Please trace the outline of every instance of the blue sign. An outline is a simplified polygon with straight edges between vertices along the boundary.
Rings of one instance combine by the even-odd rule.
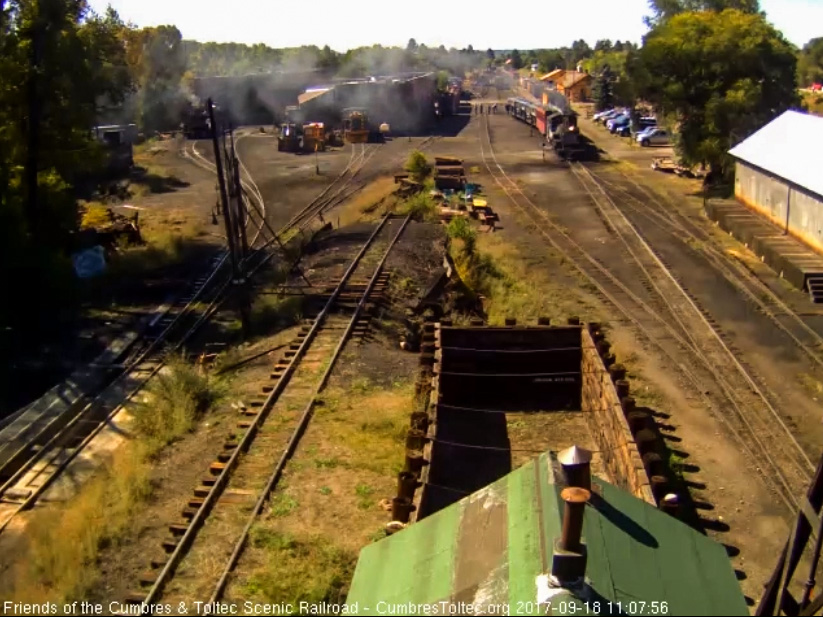
[[[76,253],[72,256],[73,266],[78,277],[82,279],[95,277],[103,273],[106,268],[105,253],[103,247],[99,245],[86,250]]]

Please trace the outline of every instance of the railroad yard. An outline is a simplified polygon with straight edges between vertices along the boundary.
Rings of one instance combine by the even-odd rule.
[[[436,323],[467,326],[576,326],[624,367],[634,406],[661,436],[668,457],[656,459],[667,486],[680,497],[679,517],[724,545],[750,607],[756,603],[790,532],[792,518],[815,470],[823,437],[819,411],[823,388],[823,312],[705,216],[698,181],[662,175],[648,168],[660,150],[630,146],[581,116],[580,130],[600,151],[599,161],[568,162],[542,149],[536,132],[504,113],[477,115],[465,108],[433,132],[374,143],[353,143],[313,155],[278,152],[275,135],[245,126],[234,134],[251,229],[252,332],[241,345],[235,307],[223,298],[231,280],[219,237],[209,238],[214,275],[191,279],[172,316],[157,321],[144,346],[132,354],[133,366],[70,432],[27,427],[24,416],[15,442],[3,445],[18,467],[2,478],[0,553],[20,556],[2,563],[0,596],[22,601],[49,596],[49,557],[42,553],[60,520],[90,513],[89,496],[101,463],[137,440],[129,411],[143,393],[119,408],[119,402],[163,370],[151,340],[170,340],[220,384],[220,399],[192,430],[151,455],[152,466],[123,510],[96,513],[95,524],[112,527],[93,556],[94,572],[63,584],[62,594],[81,591],[94,603],[341,601],[349,587],[361,548],[386,536],[414,417],[431,376],[424,366],[441,362],[427,336]],[[487,232],[472,220],[474,250],[435,215],[416,212],[394,179],[415,149],[428,157],[455,157],[498,217]],[[467,446],[504,451],[506,469],[515,469],[542,452],[577,446],[593,451],[592,472],[608,475],[612,458],[583,406],[543,414],[507,410],[502,445]],[[174,139],[157,163],[173,165],[187,186],[135,201],[150,221],[185,202],[209,205],[175,211],[209,230],[214,193],[214,154],[210,140]],[[501,104],[516,92],[492,89],[472,104]],[[424,312],[418,305],[448,270],[453,274]],[[103,487],[126,494],[133,490],[104,475]],[[466,487],[439,486],[464,496],[476,489],[469,481]],[[661,502],[653,480],[647,490],[649,502]]]

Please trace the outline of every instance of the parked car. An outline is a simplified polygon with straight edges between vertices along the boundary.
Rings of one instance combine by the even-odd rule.
[[[593,121],[598,122],[607,114],[608,114],[614,111],[614,109],[612,108],[595,113],[592,117]]]
[[[630,118],[627,114],[623,114],[613,118],[608,121],[606,125],[608,130],[613,133],[618,129],[630,124]]]
[[[604,113],[603,115],[598,118],[597,122],[605,124],[610,119],[623,113],[623,111],[618,109],[614,109]]]
[[[636,138],[642,136],[647,135],[660,127],[654,125],[654,126],[650,126],[643,129],[637,132],[635,135]]]
[[[643,147],[655,145],[657,146],[670,144],[670,135],[668,131],[664,129],[657,128],[646,133],[638,135],[636,139]]]
[[[618,134],[623,137],[636,136],[642,133],[648,132],[649,130],[658,128],[657,125],[656,119],[652,118],[641,118],[639,121],[630,123],[630,124],[619,129]]]

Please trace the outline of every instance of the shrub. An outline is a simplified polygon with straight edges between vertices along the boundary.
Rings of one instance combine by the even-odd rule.
[[[136,431],[148,439],[152,449],[157,449],[174,441],[193,428],[196,420],[212,408],[220,397],[221,389],[218,381],[199,371],[181,358],[174,358],[167,363],[167,368],[153,379],[149,388],[147,400],[136,405],[131,409]]]
[[[405,170],[411,175],[412,179],[418,182],[422,182],[432,173],[432,167],[428,162],[424,154],[417,150],[411,152],[405,165]]]

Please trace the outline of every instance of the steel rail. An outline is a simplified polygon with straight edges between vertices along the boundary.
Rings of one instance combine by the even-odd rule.
[[[550,227],[576,252],[604,276],[609,283],[614,285],[641,309],[641,314],[653,320],[660,329],[664,331],[663,338],[670,338],[677,342],[682,349],[693,354],[703,363],[708,362],[700,350],[695,348],[664,319],[586,251],[529,199],[518,185],[509,178],[497,160],[493,149],[488,119],[481,119],[481,133],[485,129],[485,135],[488,142],[490,155],[498,169],[500,176],[493,172],[484,148],[482,135],[480,145],[485,165],[497,184],[506,192],[514,204],[536,224],[538,230],[560,254],[564,255],[575,268],[627,319],[636,326],[641,333],[681,369],[686,377],[694,384],[700,397],[711,407],[717,407],[700,385],[700,381],[689,367],[685,366],[664,343],[664,339],[654,333],[620,300],[603,285],[604,281],[599,280],[588,271],[539,224],[533,213],[537,214]],[[738,429],[734,427],[718,408],[718,418],[732,433],[746,452],[754,458],[765,457],[769,460],[768,452],[761,449],[754,453],[751,446]],[[790,510],[794,511],[797,505],[795,495],[786,493],[775,485],[775,490]],[[530,207],[530,210],[521,205],[512,193],[519,192]],[[767,483],[774,484],[772,479],[762,474]],[[513,187],[508,188],[502,183],[501,177]]]
[[[210,603],[218,602],[222,596],[229,578],[241,556],[252,528],[263,509],[271,493],[277,486],[287,462],[292,456],[310,421],[317,397],[325,387],[333,371],[343,349],[350,337],[372,291],[383,270],[386,260],[411,219],[411,215],[408,215],[387,248],[375,270],[346,328],[332,354],[329,362],[301,416],[297,426],[258,499],[223,572],[211,596]]]
[[[283,374],[267,397],[255,418],[229,459],[191,520],[185,532],[180,538],[144,599],[143,604],[150,606],[158,599],[165,585],[171,577],[180,561],[194,540],[202,524],[206,519],[232,474],[243,452],[251,445],[259,428],[281,394],[287,386],[298,364],[307,351],[346,284],[356,269],[359,263],[390,218],[390,215],[386,215],[365,243],[343,275],[334,291],[313,323],[309,331],[292,358]]]

